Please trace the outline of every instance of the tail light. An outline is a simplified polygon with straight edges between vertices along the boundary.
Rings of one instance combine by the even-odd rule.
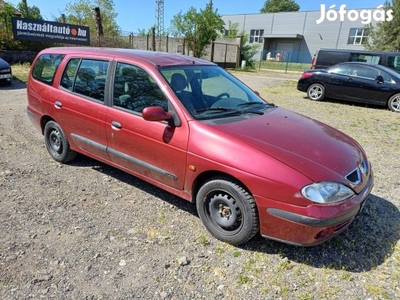
[[[313,76],[313,73],[309,72],[303,72],[303,74],[301,76],[302,79],[306,79]]]

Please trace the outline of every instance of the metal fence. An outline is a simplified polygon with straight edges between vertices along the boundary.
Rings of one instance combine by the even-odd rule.
[[[312,58],[310,52],[300,52],[280,50],[263,50],[260,54],[258,66],[259,70],[264,69],[271,69],[285,71],[285,72],[294,71],[299,72],[310,68]]]

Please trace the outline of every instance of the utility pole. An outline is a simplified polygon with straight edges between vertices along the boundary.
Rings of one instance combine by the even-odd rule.
[[[157,30],[156,34],[159,36],[161,36],[164,32],[164,0],[156,0],[156,30]]]

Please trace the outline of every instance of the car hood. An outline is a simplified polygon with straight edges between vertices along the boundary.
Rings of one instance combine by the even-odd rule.
[[[280,161],[285,164],[295,169],[314,181],[331,180],[335,180],[348,183],[345,179],[346,175],[353,171],[360,165],[364,155],[361,146],[351,138],[343,133],[331,127],[313,119],[303,116],[281,108],[274,108],[266,111],[264,115],[245,118],[242,121],[232,122],[217,125],[217,130],[234,138],[238,141]]]
[[[0,58],[0,69],[5,69],[10,68],[10,65],[4,60]]]

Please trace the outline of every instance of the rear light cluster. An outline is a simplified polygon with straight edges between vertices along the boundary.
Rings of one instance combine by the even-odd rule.
[[[303,74],[301,76],[302,79],[305,79],[313,76],[313,73],[307,72],[303,72]]]

